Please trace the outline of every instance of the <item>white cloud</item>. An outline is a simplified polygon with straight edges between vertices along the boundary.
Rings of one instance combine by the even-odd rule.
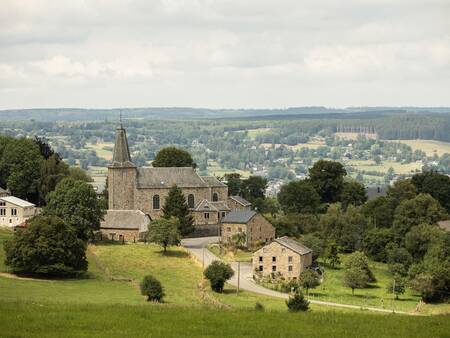
[[[93,0],[89,1],[5,0],[0,8],[0,108],[45,106],[187,106],[233,107],[309,105],[313,104],[334,106],[353,105],[415,104],[428,105],[450,105],[450,96],[444,92],[450,85],[450,3],[444,0],[369,0],[283,1],[255,0],[241,1],[219,0]]]

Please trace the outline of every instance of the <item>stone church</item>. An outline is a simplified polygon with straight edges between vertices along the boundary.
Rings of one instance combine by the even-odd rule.
[[[147,231],[147,226],[150,221],[161,216],[163,207],[170,188],[175,185],[182,189],[189,207],[193,215],[197,227],[219,224],[221,220],[232,209],[250,209],[251,205],[243,199],[235,197],[228,198],[228,186],[212,176],[199,176],[194,168],[190,167],[138,167],[132,162],[125,130],[121,124],[116,130],[116,135],[112,161],[108,168],[108,193],[109,201],[108,210],[104,220],[101,225],[101,234],[112,240],[137,240],[141,234]]]

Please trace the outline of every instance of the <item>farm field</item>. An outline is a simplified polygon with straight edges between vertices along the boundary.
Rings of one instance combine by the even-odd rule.
[[[422,164],[414,162],[406,164],[401,163],[393,161],[384,161],[379,165],[372,161],[356,160],[349,160],[346,164],[354,167],[359,170],[384,172],[387,172],[391,166],[397,174],[414,174],[417,170],[421,171]]]
[[[241,174],[242,177],[246,178],[250,176],[250,172],[248,171],[241,170],[237,169],[233,169],[223,168],[215,161],[208,161],[208,165],[207,170],[209,175],[212,175],[217,177],[221,177],[228,173],[237,173]]]
[[[96,152],[97,156],[104,159],[108,161],[112,159],[113,151],[114,144],[112,143],[102,142],[101,144],[100,142],[95,144],[89,143],[87,143],[85,147],[88,150],[93,150]],[[108,147],[109,148],[111,149],[109,151]]]
[[[433,140],[424,140],[419,139],[415,140],[396,140],[392,142],[398,142],[406,144],[411,147],[413,151],[418,149],[426,152],[427,156],[431,156],[436,153],[437,155],[441,156],[445,153],[450,153],[450,143]]]

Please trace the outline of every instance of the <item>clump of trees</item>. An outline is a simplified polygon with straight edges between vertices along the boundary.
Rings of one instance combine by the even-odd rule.
[[[221,293],[223,292],[224,285],[226,281],[233,277],[234,272],[230,265],[219,261],[214,261],[204,270],[204,276],[209,280],[211,285],[211,289],[216,292]]]
[[[141,282],[140,285],[141,294],[147,297],[147,301],[149,301],[162,302],[165,295],[164,290],[160,281],[151,275],[146,275]]]
[[[153,167],[191,167],[195,168],[196,166],[190,154],[185,150],[174,147],[167,147],[160,150],[157,154],[152,164]]]

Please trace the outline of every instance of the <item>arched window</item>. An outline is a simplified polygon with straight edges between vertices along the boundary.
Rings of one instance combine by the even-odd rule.
[[[160,208],[160,199],[159,195],[154,195],[153,198],[153,209],[155,210],[159,210]]]
[[[189,194],[187,199],[188,207],[190,208],[194,208],[195,206],[195,199],[193,194]]]
[[[218,200],[218,193],[216,192],[214,192],[212,196],[212,200],[213,202],[217,202]]]

